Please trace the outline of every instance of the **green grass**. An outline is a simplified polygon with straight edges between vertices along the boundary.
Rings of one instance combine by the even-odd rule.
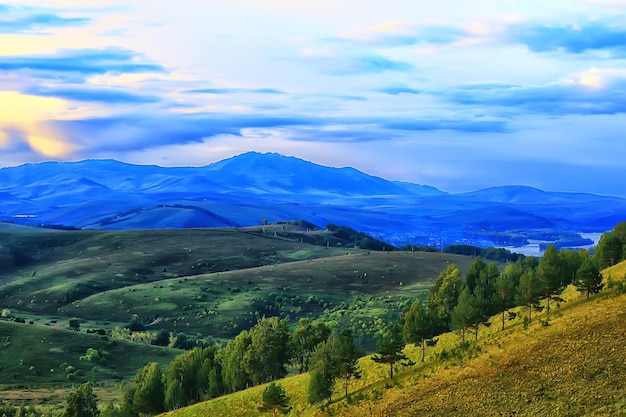
[[[167,364],[181,351],[179,350],[113,340],[107,337],[59,329],[46,326],[0,321],[0,367],[2,378],[0,382],[0,390],[34,387],[50,387],[67,386],[92,380],[100,382],[126,380],[133,377],[138,369],[150,361],[156,361],[163,365]],[[79,360],[84,355],[89,347],[102,352],[107,352],[111,355],[102,363],[93,363]],[[67,365],[74,367],[78,372],[66,372]]]
[[[127,322],[133,313],[145,318],[157,315],[166,318],[160,326],[171,331],[182,331],[190,334],[207,333],[220,338],[234,337],[242,329],[252,327],[261,316],[289,316],[294,322],[300,317],[321,318],[343,324],[356,324],[363,329],[362,334],[371,347],[372,322],[377,318],[388,319],[396,316],[416,299],[424,297],[433,281],[449,262],[455,262],[465,271],[472,262],[472,258],[456,255],[433,253],[390,252],[359,252],[346,255],[292,262],[276,265],[159,281],[103,292],[72,303],[64,308],[64,314],[90,319],[103,318],[112,322]]]
[[[8,266],[0,274],[0,307],[12,309],[16,315],[38,321],[76,317],[91,321],[93,326],[107,329],[127,325],[134,313],[146,321],[158,315],[165,319],[155,329],[204,335],[220,342],[233,337],[243,329],[251,327],[262,315],[288,317],[295,323],[299,317],[322,318],[357,329],[364,346],[372,347],[372,335],[380,326],[371,318],[390,319],[418,297],[423,297],[431,283],[450,261],[465,271],[473,260],[469,257],[438,253],[374,252],[337,246],[348,242],[335,242],[329,247],[300,242],[321,243],[332,236],[324,231],[307,232],[290,225],[272,225],[241,230],[220,229],[125,231],[5,232],[0,231],[0,256]]]
[[[294,324],[300,316],[323,320],[332,325],[350,326],[361,346],[373,349],[373,334],[418,297],[424,297],[431,284],[448,263],[453,262],[466,271],[473,258],[442,253],[378,252],[355,249],[351,243],[332,238],[324,231],[306,232],[289,225],[285,228],[274,225],[241,230],[225,229],[123,231],[51,231],[0,226],[0,309],[10,309],[12,316],[24,319],[27,325],[0,320],[0,341],[9,338],[0,345],[0,384],[24,401],[35,398],[34,390],[66,389],[69,385],[92,379],[109,387],[100,393],[119,397],[123,382],[129,380],[141,366],[152,359],[166,365],[175,353],[171,350],[112,340],[109,333],[115,328],[127,325],[135,313],[146,322],[159,315],[163,320],[148,329],[155,332],[161,329],[218,342],[224,341],[255,324],[261,316],[289,317]],[[90,347],[111,353],[111,360],[97,365],[77,360]],[[59,367],[63,362],[80,370],[78,375],[68,377]],[[77,318],[81,324],[80,332],[68,331],[71,318]],[[87,332],[101,330],[108,332],[108,340]],[[330,246],[318,245],[329,240]],[[5,391],[4,398],[13,398]]]

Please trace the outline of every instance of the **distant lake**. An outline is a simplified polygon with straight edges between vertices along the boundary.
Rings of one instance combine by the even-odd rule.
[[[526,256],[533,256],[538,257],[542,256],[543,252],[540,248],[540,244],[545,243],[553,243],[553,241],[539,240],[535,240],[529,239],[529,244],[522,246],[505,246],[504,248],[509,250],[512,252],[520,253]],[[580,232],[579,235],[584,238],[593,240],[594,243],[590,245],[579,246],[568,248],[566,249],[572,249],[576,250],[581,248],[588,249],[596,245],[598,242],[603,232],[591,233],[584,233]]]

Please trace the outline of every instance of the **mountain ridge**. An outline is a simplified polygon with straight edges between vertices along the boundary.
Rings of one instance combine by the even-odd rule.
[[[131,229],[209,227],[258,225],[264,220],[274,221],[304,219],[322,226],[328,223],[343,224],[395,243],[417,243],[438,246],[443,242],[485,245],[494,244],[522,244],[528,240],[565,235],[570,238],[581,232],[604,232],[626,218],[626,199],[585,193],[549,192],[522,185],[491,187],[467,193],[450,194],[430,186],[388,180],[367,174],[350,167],[334,168],[274,153],[249,152],[200,167],[162,167],[155,165],[135,165],[110,159],[28,164],[0,169],[0,220],[32,225],[50,224],[93,229]]]

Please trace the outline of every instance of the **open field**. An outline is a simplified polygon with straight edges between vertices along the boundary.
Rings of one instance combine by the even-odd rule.
[[[290,415],[305,416],[326,415],[331,416],[465,416],[470,415],[493,416],[613,416],[626,414],[626,351],[623,346],[626,341],[626,295],[607,289],[587,302],[571,286],[563,293],[566,302],[559,304],[548,323],[544,314],[537,314],[526,330],[522,324],[521,313],[502,332],[497,325],[498,317],[491,318],[492,326],[480,329],[479,340],[460,347],[460,337],[453,333],[442,335],[437,346],[428,349],[425,363],[419,363],[419,350],[411,345],[404,350],[418,365],[399,370],[394,381],[388,379],[388,368],[373,362],[367,356],[360,360],[363,378],[351,383],[352,402],[346,402],[340,386],[336,388],[332,405],[324,412],[306,403],[307,374],[289,377],[279,381],[293,401]],[[166,414],[170,417],[186,417],[206,415],[235,416],[257,416],[263,385]],[[626,262],[604,271],[605,277],[622,278],[626,272]]]

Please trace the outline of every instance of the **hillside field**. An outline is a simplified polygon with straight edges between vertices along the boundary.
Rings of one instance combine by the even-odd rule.
[[[442,334],[436,347],[427,349],[426,363],[419,363],[419,350],[410,344],[404,351],[417,365],[399,370],[394,381],[388,379],[388,368],[374,363],[369,356],[359,361],[364,378],[351,383],[352,400],[346,403],[340,386],[336,387],[333,404],[324,411],[305,403],[308,374],[293,376],[279,381],[291,399],[292,409],[288,415],[299,416],[465,416],[470,415],[493,416],[616,416],[626,414],[626,351],[623,346],[626,341],[626,296],[608,288],[587,302],[570,285],[564,294],[565,301],[556,308],[550,320],[546,320],[545,313],[536,315],[526,330],[522,324],[521,313],[501,331],[497,325],[499,317],[492,317],[492,326],[480,330],[478,341],[471,341],[465,346],[460,346],[460,337],[454,333]],[[164,414],[168,417],[186,417],[212,415],[241,417],[263,415],[258,409],[264,385]],[[619,279],[626,276],[626,261],[603,272],[605,276]]]

